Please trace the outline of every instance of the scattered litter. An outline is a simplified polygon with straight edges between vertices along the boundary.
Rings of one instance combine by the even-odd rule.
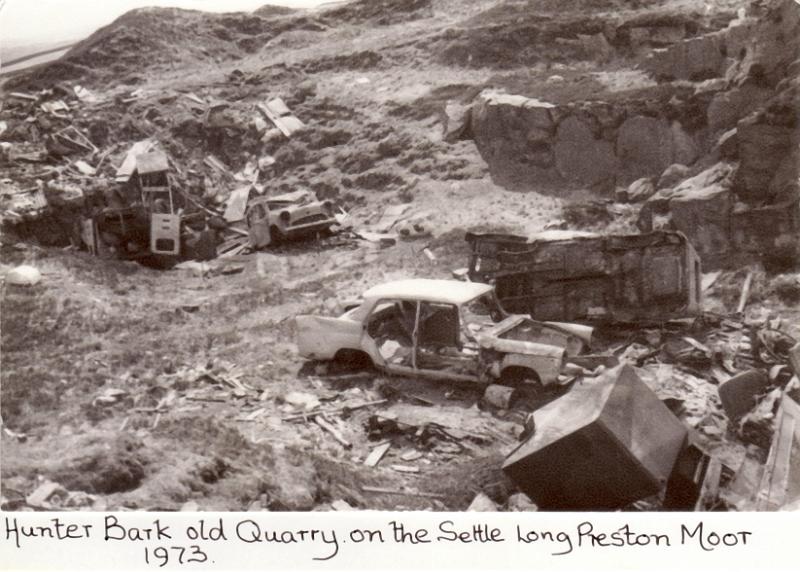
[[[387,442],[372,449],[372,450],[365,460],[364,463],[366,466],[373,467],[377,466],[380,461],[391,447],[391,442]]]
[[[391,465],[390,468],[395,471],[403,473],[410,473],[412,474],[419,473],[419,469],[418,467],[403,465]]]

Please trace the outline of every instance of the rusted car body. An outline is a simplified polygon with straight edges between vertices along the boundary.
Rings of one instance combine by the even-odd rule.
[[[321,360],[367,357],[378,368],[391,373],[489,384],[497,380],[512,383],[536,382],[546,385],[557,382],[566,358],[580,353],[590,342],[592,328],[581,325],[537,322],[525,316],[505,314],[489,285],[448,280],[410,279],[381,284],[365,292],[362,303],[338,317],[303,315],[296,317],[299,353],[306,358]]]
[[[261,248],[273,243],[309,236],[326,231],[336,222],[332,202],[317,200],[315,195],[309,191],[301,190],[291,193],[276,196],[260,197],[250,200],[245,214],[251,246],[255,248]]]
[[[641,235],[598,236],[587,233],[572,233],[552,231],[529,237],[505,234],[483,234],[467,233],[466,239],[471,248],[468,275],[471,280],[495,285],[498,298],[508,312],[529,314],[543,320],[610,322],[630,322],[668,319],[696,314],[701,310],[701,270],[699,257],[685,236],[679,232],[659,231]]]

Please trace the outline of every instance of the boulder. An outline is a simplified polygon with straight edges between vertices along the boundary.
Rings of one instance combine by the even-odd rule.
[[[760,107],[773,93],[771,90],[750,84],[744,86],[722,91],[714,96],[708,106],[706,114],[709,128],[714,132],[734,127],[739,120]]]
[[[467,509],[467,512],[497,512],[497,506],[486,494],[481,492],[473,500]]]
[[[795,146],[793,151],[785,155],[781,161],[770,183],[768,191],[771,201],[778,202],[783,202],[796,200],[800,195],[800,146]]]
[[[737,129],[734,128],[727,131],[720,136],[717,142],[720,158],[732,161],[737,159],[738,155],[738,136]]]
[[[470,137],[469,131],[471,116],[471,105],[451,101],[446,104],[444,112],[446,121],[444,127],[443,139],[447,142],[453,142]]]
[[[785,76],[786,68],[795,60],[800,49],[800,13],[794,0],[775,0],[767,5],[767,14],[759,19],[759,23],[755,26],[741,62],[736,67],[732,80],[739,85],[752,81],[765,85],[773,86]]]
[[[556,169],[564,179],[585,184],[592,185],[614,178],[616,172],[617,164],[613,146],[610,142],[596,138],[590,126],[574,116],[569,116],[560,123],[557,130],[554,148]]]
[[[681,183],[669,201],[669,209],[673,226],[688,237],[703,261],[705,267],[714,267],[721,257],[727,254],[730,249],[731,216],[733,201],[732,193],[725,181],[716,181],[704,186],[702,179],[698,176]]]
[[[678,121],[673,121],[670,126],[672,141],[672,161],[679,164],[688,165],[693,164],[700,154],[698,145],[693,137],[685,131],[682,125]]]
[[[657,78],[670,79],[686,79],[690,80],[703,79],[720,75],[723,70],[725,44],[722,36],[718,33],[713,33],[681,41],[666,48],[653,50],[645,62],[645,68]]]
[[[663,172],[666,167],[673,163],[673,135],[669,123],[664,120],[639,115],[629,118],[620,126],[617,137],[616,155],[619,162],[622,179],[629,181]]]
[[[740,164],[736,177],[735,185],[737,196],[745,202],[760,202],[765,199],[771,182],[784,158],[791,150],[792,128],[776,125],[772,125],[760,122],[758,115],[753,115],[740,121],[737,126],[738,154]]]
[[[614,53],[614,49],[602,33],[590,35],[578,34],[578,38],[585,53],[596,60],[603,62],[609,60]]]
[[[553,165],[552,136],[554,129],[553,113],[555,106],[546,102],[493,90],[485,90],[476,99],[472,107],[469,129],[481,155],[487,163],[493,177],[498,183],[511,187],[527,187],[540,180],[541,176]]]
[[[648,177],[635,180],[628,188],[617,192],[617,196],[616,198],[618,202],[628,202],[633,203],[642,202],[646,200],[656,192],[656,188],[653,179]]]
[[[674,163],[665,169],[658,180],[656,187],[658,190],[667,188],[671,188],[685,179],[686,179],[690,171],[688,167],[682,164]]]

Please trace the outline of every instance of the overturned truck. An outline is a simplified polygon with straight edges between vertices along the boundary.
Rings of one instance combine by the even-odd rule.
[[[469,280],[493,284],[504,309],[509,312],[530,314],[540,320],[614,322],[656,321],[696,314],[701,310],[701,274],[700,259],[689,241],[681,232],[660,231],[639,235],[598,236],[593,234],[558,231],[547,231],[530,237],[507,234],[467,233],[466,238],[471,250],[468,272]]]

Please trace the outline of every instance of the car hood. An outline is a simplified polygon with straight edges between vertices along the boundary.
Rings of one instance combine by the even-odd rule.
[[[499,351],[538,355],[564,353],[568,356],[579,355],[591,340],[592,328],[578,324],[547,322],[540,322],[523,315],[511,315],[498,323],[487,327],[480,328],[476,333],[476,339],[481,346]]]

